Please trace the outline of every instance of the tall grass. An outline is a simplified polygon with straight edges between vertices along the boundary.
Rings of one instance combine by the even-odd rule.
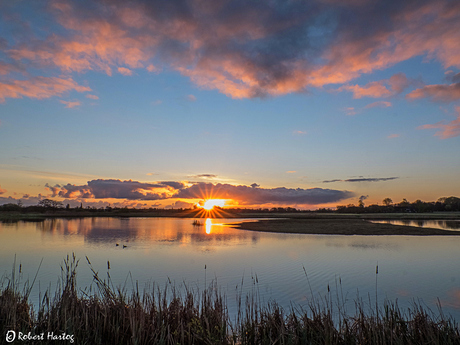
[[[52,297],[48,291],[42,296],[37,312],[28,302],[29,286],[20,291],[14,264],[12,275],[9,279],[4,279],[0,294],[0,342],[5,342],[5,335],[8,330],[39,335],[45,333],[44,339],[35,343],[40,344],[55,344],[56,341],[46,339],[48,333],[73,335],[75,344],[275,344],[460,344],[460,332],[458,326],[452,318],[447,318],[440,312],[436,315],[422,307],[420,303],[414,303],[413,307],[403,311],[394,303],[385,303],[382,308],[367,306],[361,299],[355,302],[356,310],[353,315],[347,314],[337,293],[335,305],[330,292],[323,300],[312,300],[306,310],[298,309],[293,306],[287,311],[274,302],[262,305],[256,294],[245,296],[239,295],[239,309],[237,317],[232,323],[227,310],[226,299],[213,282],[203,291],[193,291],[187,287],[180,291],[171,284],[166,284],[164,288],[154,287],[148,291],[139,292],[137,285],[129,294],[126,289],[113,287],[109,274],[103,280],[88,261],[97,288],[93,291],[78,290],[76,276],[78,261],[73,254],[65,260],[61,268],[62,276],[61,283]]]

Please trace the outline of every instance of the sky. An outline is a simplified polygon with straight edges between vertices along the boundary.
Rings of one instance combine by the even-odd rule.
[[[313,209],[358,203],[362,199],[366,205],[382,202],[383,198],[434,201],[441,197],[460,196],[460,3],[456,1],[333,0],[289,1],[222,0],[44,1],[13,0],[0,2],[0,204],[20,202],[32,206],[45,197],[71,205],[185,208],[205,199],[225,199],[228,206],[261,208],[282,207]]]

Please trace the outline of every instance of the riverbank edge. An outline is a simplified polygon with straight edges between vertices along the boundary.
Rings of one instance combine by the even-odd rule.
[[[368,218],[349,219],[345,218],[337,219],[314,218],[306,219],[285,218],[287,219],[282,219],[260,220],[252,222],[243,222],[231,225],[232,228],[254,231],[280,233],[306,234],[319,235],[363,235],[367,236],[371,235],[376,236],[394,235],[405,236],[460,236],[460,231],[453,231],[430,228],[422,228],[410,226],[387,224],[371,223]],[[376,218],[370,218],[376,220]]]

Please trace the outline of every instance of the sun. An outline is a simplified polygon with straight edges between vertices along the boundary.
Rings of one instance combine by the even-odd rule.
[[[209,200],[205,200],[203,205],[201,207],[206,210],[209,211],[210,211],[216,206],[221,207],[225,206],[225,204],[226,200],[222,199],[207,199]]]

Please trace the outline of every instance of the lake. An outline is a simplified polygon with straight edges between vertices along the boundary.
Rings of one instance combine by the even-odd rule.
[[[41,260],[43,259],[31,297],[34,304],[48,287],[53,292],[61,274],[60,265],[68,254],[74,253],[80,260],[78,271],[78,286],[83,289],[91,285],[93,275],[85,259],[86,255],[101,277],[106,277],[110,261],[110,275],[115,286],[123,286],[129,290],[138,282],[140,288],[171,284],[180,287],[185,283],[188,287],[202,290],[214,280],[227,298],[230,313],[235,313],[237,295],[256,293],[263,304],[273,300],[287,308],[292,304],[305,307],[313,295],[317,300],[329,294],[345,299],[349,314],[354,314],[354,301],[358,295],[366,302],[375,303],[376,289],[380,305],[386,299],[393,301],[397,300],[400,307],[409,307],[415,298],[437,312],[436,304],[439,298],[444,312],[460,320],[460,237],[440,236],[340,236],[266,233],[233,229],[228,223],[255,220],[232,219],[211,219],[198,226],[192,225],[193,219],[171,218],[83,218],[79,219],[51,219],[35,222],[0,223],[0,275],[10,276],[16,258],[16,272],[21,264],[21,281],[33,280]],[[376,265],[380,268],[376,277]]]

